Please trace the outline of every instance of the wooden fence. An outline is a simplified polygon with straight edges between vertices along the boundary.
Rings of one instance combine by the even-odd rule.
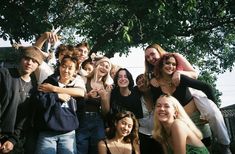
[[[231,142],[231,147],[232,153],[235,153],[235,104],[233,105],[222,108],[221,107],[221,111],[223,115],[225,121],[226,127],[227,125],[228,132]]]

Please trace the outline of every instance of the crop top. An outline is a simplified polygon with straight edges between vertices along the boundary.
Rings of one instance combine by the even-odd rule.
[[[215,96],[214,96],[212,87],[206,83],[203,82],[189,77],[182,74],[181,73],[180,81],[179,85],[176,88],[176,89],[171,95],[175,97],[180,103],[183,106],[187,105],[193,98],[193,97],[189,90],[189,87],[199,90],[203,91],[207,96],[210,99],[215,102]],[[151,90],[153,97],[153,101],[156,102],[156,101],[160,96],[164,94],[164,93],[161,88],[162,87],[155,87],[151,86]]]

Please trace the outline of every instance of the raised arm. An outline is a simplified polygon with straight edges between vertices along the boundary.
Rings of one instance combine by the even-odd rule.
[[[55,35],[51,32],[44,32],[36,41],[34,45],[35,46],[36,46],[41,49],[44,44],[47,40],[51,43],[53,44],[57,42],[58,41],[58,37],[55,33]]]
[[[178,63],[178,65],[177,69],[180,73],[195,79],[198,77],[198,73],[196,71],[193,67],[184,56],[178,53],[174,53],[175,56]]]
[[[58,40],[58,36],[53,34],[52,32],[44,32],[36,41],[34,45],[35,46],[39,48],[40,49],[41,49],[46,41],[48,41],[52,44],[55,44]],[[43,54],[45,58],[49,56],[47,52],[43,52],[42,50],[42,54]]]

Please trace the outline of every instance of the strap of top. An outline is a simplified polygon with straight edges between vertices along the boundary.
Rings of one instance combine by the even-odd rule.
[[[106,139],[103,140],[106,146],[107,152],[107,154],[111,154],[109,147],[108,147]]]

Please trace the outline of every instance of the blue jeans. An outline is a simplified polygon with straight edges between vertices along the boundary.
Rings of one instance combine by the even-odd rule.
[[[40,132],[38,137],[37,148],[36,153],[39,154],[76,154],[76,146],[75,135],[75,131],[71,131],[67,133],[60,133],[52,131],[42,131],[44,132]]]
[[[97,145],[99,141],[100,140],[104,138],[105,136],[104,122],[100,114],[96,112],[85,112],[87,113],[80,114],[79,117],[79,127],[76,133],[77,150],[78,154],[98,154],[98,149]]]

